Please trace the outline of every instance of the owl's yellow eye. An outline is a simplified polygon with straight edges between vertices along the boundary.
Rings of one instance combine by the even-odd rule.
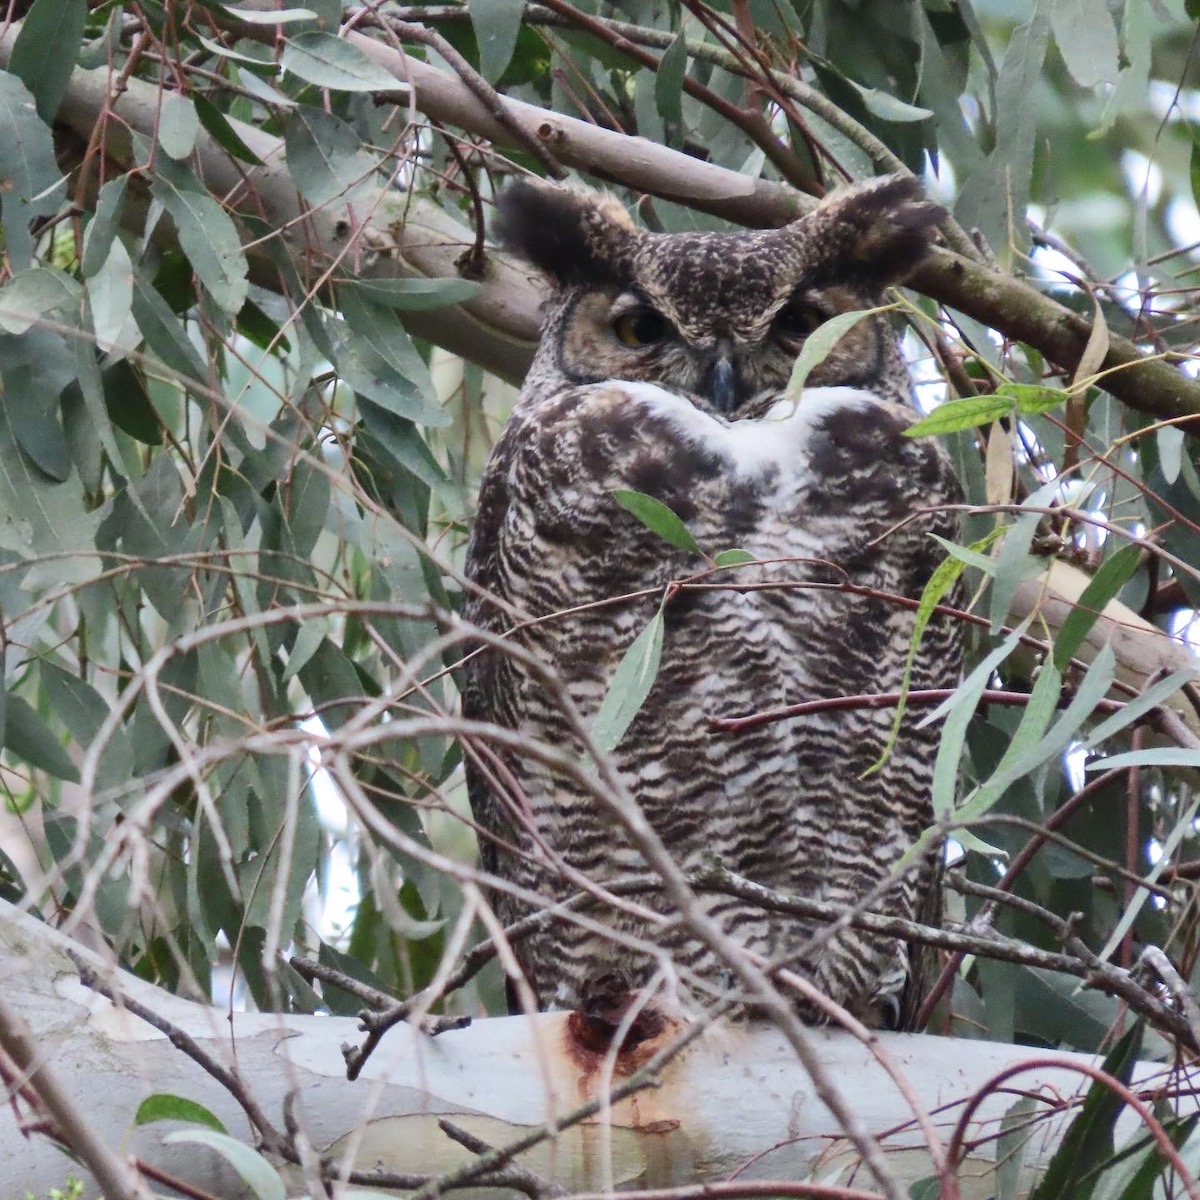
[[[650,308],[639,308],[621,315],[614,319],[611,327],[618,340],[624,345],[631,348],[640,348],[663,341],[669,334],[670,326],[666,319]]]
[[[779,311],[774,319],[773,328],[776,333],[788,338],[803,338],[810,334],[826,320],[825,314],[816,306],[793,298]]]

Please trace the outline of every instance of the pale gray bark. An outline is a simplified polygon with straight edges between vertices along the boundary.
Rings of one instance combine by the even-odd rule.
[[[470,1159],[437,1128],[436,1117],[447,1116],[496,1147],[598,1095],[604,1068],[572,1042],[564,1014],[488,1019],[432,1039],[405,1026],[393,1030],[355,1083],[345,1081],[340,1045],[362,1038],[354,1019],[232,1014],[182,1000],[122,973],[115,973],[114,986],[185,1030],[216,1060],[236,1069],[268,1117],[281,1126],[286,1093],[297,1088],[299,1119],[316,1149],[336,1154],[354,1145],[358,1167],[439,1174]],[[602,1189],[607,1180],[653,1186],[722,1179],[749,1163],[739,1178],[783,1180],[823,1176],[845,1142],[783,1037],[768,1025],[714,1027],[661,1073],[661,1084],[615,1106],[610,1124],[594,1118],[521,1158],[534,1170],[574,1191]],[[6,1007],[30,1024],[35,1041],[96,1137],[125,1154],[135,1153],[225,1198],[239,1194],[235,1175],[207,1148],[163,1145],[172,1122],[130,1130],[137,1107],[152,1092],[169,1091],[202,1103],[219,1115],[233,1135],[249,1140],[248,1125],[233,1099],[160,1033],[81,987],[66,949],[101,967],[102,959],[9,905],[0,905],[0,975]],[[1005,1066],[1045,1055],[1019,1047],[920,1035],[880,1034],[879,1039],[947,1141],[961,1102]],[[906,1102],[863,1044],[841,1031],[812,1030],[822,1065],[838,1082],[870,1133],[882,1136],[889,1166],[903,1183],[930,1175],[929,1159]],[[0,1106],[0,1163],[4,1163],[5,1195],[42,1194],[78,1170],[40,1133],[24,1138],[9,1104]],[[1068,1069],[1042,1066],[1009,1083],[1023,1091],[1071,1097],[1089,1082]],[[991,1196],[991,1142],[960,1170],[963,1197]],[[974,1136],[995,1135],[997,1122],[1016,1097],[1009,1091],[984,1101],[971,1125]],[[1037,1123],[1030,1155],[1040,1159],[1064,1126],[1063,1117]],[[1098,1061],[1078,1055],[1051,1055],[1063,1063]],[[1163,1069],[1146,1063],[1138,1075],[1147,1078]],[[860,1171],[856,1186],[871,1188]]]

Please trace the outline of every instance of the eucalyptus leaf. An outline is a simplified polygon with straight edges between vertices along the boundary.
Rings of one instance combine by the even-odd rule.
[[[35,219],[53,214],[64,194],[61,187],[65,182],[58,168],[51,132],[46,122],[38,116],[35,98],[16,75],[0,70],[0,195],[4,196],[0,210],[0,221],[11,270],[19,271],[32,265],[33,241],[30,226]]]
[[[157,127],[158,141],[163,151],[172,158],[181,160],[187,158],[194,148],[200,127],[200,123],[195,104],[191,98],[178,92],[167,92],[163,99]]]
[[[808,377],[815,368],[823,363],[839,340],[858,323],[880,311],[879,309],[852,311],[838,314],[823,323],[805,339],[803,347],[794,365],[783,398],[794,403],[800,402],[803,390]]]
[[[649,695],[658,673],[663,646],[664,618],[661,607],[645,628],[632,643],[617,666],[607,692],[592,724],[592,737],[600,751],[611,752],[616,748]]]
[[[661,56],[655,76],[655,101],[662,121],[678,124],[683,120],[682,89],[688,61],[686,39],[682,28]]]
[[[646,527],[673,546],[698,554],[702,553],[693,536],[681,520],[667,505],[653,497],[640,492],[626,489],[618,489],[613,492],[614,499],[637,518]]]
[[[488,82],[496,83],[507,68],[512,58],[524,13],[524,0],[468,0],[467,8],[479,50],[480,72]]]
[[[244,1143],[216,1130],[198,1129],[189,1129],[168,1133],[163,1140],[167,1145],[197,1144],[206,1146],[220,1154],[230,1163],[241,1179],[252,1191],[257,1200],[286,1200],[287,1192],[284,1184],[278,1173],[264,1158]]]
[[[318,87],[350,92],[407,92],[410,85],[392,74],[355,45],[346,40],[322,31],[308,31],[286,40],[279,61],[284,70]]]
[[[190,1099],[168,1093],[157,1092],[151,1095],[141,1102],[134,1117],[134,1124],[140,1126],[163,1120],[176,1120],[204,1126],[219,1133],[226,1133],[225,1125],[208,1108]]]
[[[36,98],[38,116],[49,125],[55,117],[75,68],[84,32],[88,9],[86,0],[34,0],[21,21],[8,66]]]

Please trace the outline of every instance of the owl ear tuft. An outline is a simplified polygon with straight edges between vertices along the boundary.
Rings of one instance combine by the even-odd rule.
[[[936,226],[946,215],[946,211],[926,197],[920,181],[912,177],[897,174],[884,177],[829,195],[807,220],[828,228],[830,248],[837,246],[837,253],[825,256],[830,263],[840,262],[843,271],[848,264],[863,278],[878,286],[901,281],[919,264],[932,242]],[[808,238],[815,232],[810,224],[804,232]]]
[[[630,258],[639,233],[618,200],[600,193],[522,182],[509,186],[497,199],[498,216],[493,225],[493,235],[501,247],[541,270],[560,286],[599,282],[620,286],[628,282]]]

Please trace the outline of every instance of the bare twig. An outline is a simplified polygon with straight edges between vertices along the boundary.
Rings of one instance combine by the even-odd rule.
[[[46,1059],[45,1050],[37,1045],[26,1022],[0,1001],[0,1047],[36,1092],[41,1103],[56,1125],[59,1136],[87,1166],[109,1200],[150,1200],[150,1193],[135,1171],[94,1134],[90,1125]]]

